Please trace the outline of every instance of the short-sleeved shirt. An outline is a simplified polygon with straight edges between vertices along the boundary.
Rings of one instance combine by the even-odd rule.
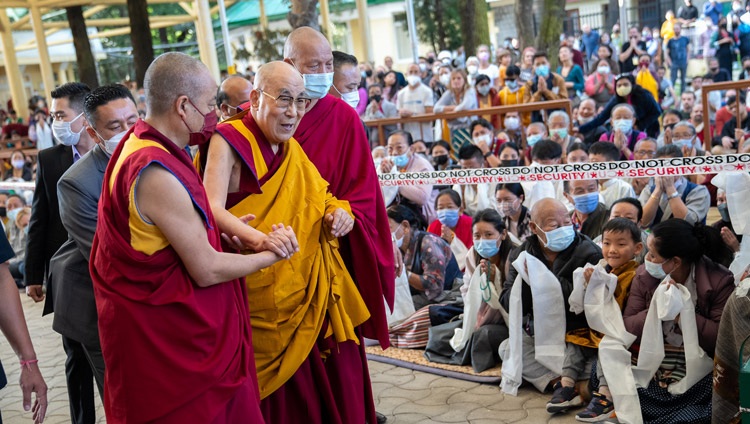
[[[637,52],[633,51],[630,56],[624,61],[620,63],[620,69],[621,73],[630,73],[637,68],[639,58]],[[638,41],[638,49],[642,51],[647,51],[647,46],[644,41]],[[624,52],[630,48],[630,41],[623,43],[621,52]]]
[[[689,6],[683,6],[679,8],[678,13],[678,17],[681,19],[688,20],[697,19],[699,16],[699,11],[695,6],[691,5]]]
[[[397,104],[399,110],[404,109],[408,110],[415,114],[424,114],[426,107],[430,107],[434,106],[434,98],[432,90],[423,84],[419,84],[416,88],[406,87],[399,91],[398,95]],[[403,124],[403,129],[411,133],[415,140],[422,140],[426,142],[433,142],[433,132],[431,123],[416,123],[412,122]]]
[[[688,45],[690,41],[688,37],[681,36],[678,38],[673,38],[669,40],[667,46],[669,50],[669,55],[672,62],[673,66],[683,66],[687,65],[688,57]]]
[[[15,254],[7,238],[8,237],[0,237],[0,262],[4,263],[13,258]],[[0,361],[0,390],[7,385],[7,379],[5,375],[3,367]]]

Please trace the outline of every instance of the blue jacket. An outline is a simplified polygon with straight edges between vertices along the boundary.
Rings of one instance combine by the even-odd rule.
[[[591,58],[597,51],[599,43],[600,35],[596,30],[592,30],[588,35],[584,33],[581,38],[582,44],[583,45],[582,52],[585,52],[587,60]]]
[[[717,3],[713,4],[709,1],[704,4],[703,9],[703,15],[710,17],[714,25],[717,25],[722,15],[721,8]]]

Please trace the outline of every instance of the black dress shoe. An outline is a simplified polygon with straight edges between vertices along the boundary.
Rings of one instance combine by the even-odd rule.
[[[384,415],[378,412],[376,412],[376,418],[377,424],[383,424],[387,422],[387,417]]]

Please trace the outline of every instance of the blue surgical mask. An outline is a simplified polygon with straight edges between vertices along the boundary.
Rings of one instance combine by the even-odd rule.
[[[499,247],[498,243],[499,239],[482,239],[474,241],[474,249],[481,257],[485,259],[489,259],[494,256],[499,252]]]
[[[687,147],[692,147],[693,143],[693,139],[691,138],[687,138],[689,139],[674,139],[672,140],[672,144],[673,144],[680,148]]]
[[[549,75],[550,70],[548,65],[540,65],[535,68],[535,73],[538,77],[545,78]]]
[[[613,130],[618,130],[618,129],[624,133],[627,134],[631,132],[633,127],[633,121],[630,119],[620,119],[616,120],[613,120],[612,124]]]
[[[510,81],[506,81],[505,84],[508,88],[509,90],[514,91],[518,88],[518,83],[516,80],[512,80]]]
[[[302,75],[304,83],[306,95],[313,99],[319,99],[325,96],[328,92],[333,82],[333,78],[334,72],[329,73],[311,74],[304,74]]]
[[[566,128],[562,128],[558,129],[554,129],[550,130],[551,135],[556,134],[562,139],[565,139],[568,135],[568,129]]]
[[[409,161],[409,157],[407,153],[404,154],[398,156],[394,156],[393,155],[392,160],[395,166],[399,168],[405,168]]]
[[[580,195],[572,196],[574,201],[575,209],[581,213],[585,214],[589,214],[595,211],[599,203],[599,193],[595,192]]]
[[[529,147],[533,147],[536,143],[542,139],[542,135],[540,134],[533,134],[535,135],[531,135],[527,136],[527,143]]]
[[[653,277],[659,280],[663,280],[667,275],[663,268],[663,263],[656,263],[652,262],[647,259],[645,259],[644,265],[647,272]]]
[[[437,215],[438,219],[442,224],[447,226],[453,228],[457,225],[459,218],[459,209],[443,209],[437,211]]]
[[[731,218],[728,210],[728,206],[726,202],[721,204],[717,205],[717,209],[720,214],[722,221],[729,223],[731,222]]]
[[[8,210],[7,213],[8,222],[15,222],[15,220],[17,216],[21,209],[22,208],[14,208],[16,209]]]
[[[548,232],[544,232],[547,242],[545,247],[554,252],[560,252],[568,248],[575,239],[575,231],[572,225],[564,226]]]

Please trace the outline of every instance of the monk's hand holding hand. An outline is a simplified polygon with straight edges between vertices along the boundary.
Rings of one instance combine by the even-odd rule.
[[[487,261],[486,259],[481,259],[479,265],[482,274],[487,274],[488,270]]]
[[[616,129],[613,141],[616,147],[620,150],[621,150],[627,145],[627,141],[623,132],[620,129]]]
[[[21,365],[21,370],[20,383],[23,399],[23,407],[25,411],[31,410],[33,414],[34,423],[42,423],[46,414],[47,404],[47,387],[36,362],[30,362],[25,364]],[[31,405],[31,394],[36,393],[36,398],[33,407]]]
[[[267,236],[262,245],[264,250],[270,251],[283,258],[289,259],[293,254],[299,251],[299,246],[293,229],[289,226],[285,227],[282,222],[271,227],[272,231]]]
[[[454,237],[454,233],[452,229],[446,225],[442,225],[441,228],[441,238],[443,238],[448,244],[452,243]]]
[[[332,214],[327,214],[324,221],[334,237],[341,237],[347,235],[353,228],[354,220],[345,209],[340,208],[335,210]]]
[[[230,237],[228,234],[222,232],[221,235],[222,240],[229,246],[234,249],[240,251],[247,249],[252,249],[252,246],[249,246],[248,243],[243,243],[243,241],[236,235]],[[238,218],[243,224],[247,225],[251,221],[255,219],[255,215],[249,214]]]

